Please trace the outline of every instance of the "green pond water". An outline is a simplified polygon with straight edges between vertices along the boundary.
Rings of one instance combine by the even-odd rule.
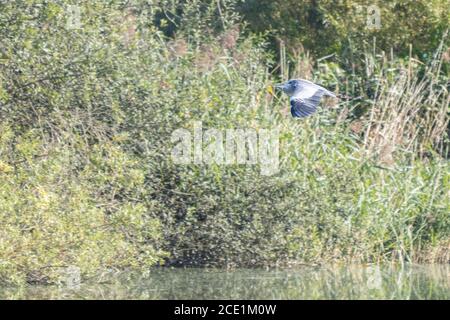
[[[151,270],[148,275],[122,274],[93,282],[56,286],[42,286],[32,285],[20,288],[12,287],[0,288],[0,299],[450,299],[450,265],[371,266],[307,267],[291,269],[240,269],[230,270],[189,268],[185,269],[160,268]]]

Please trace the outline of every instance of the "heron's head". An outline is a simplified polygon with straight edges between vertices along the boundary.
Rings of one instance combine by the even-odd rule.
[[[295,80],[290,80],[284,83],[275,85],[275,88],[279,89],[286,93],[287,95],[291,96],[295,94],[299,89],[300,91],[301,84],[299,80],[297,80],[293,79]]]

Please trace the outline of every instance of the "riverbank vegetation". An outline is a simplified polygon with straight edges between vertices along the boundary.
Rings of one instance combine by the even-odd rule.
[[[278,7],[284,14],[279,15],[263,6],[257,11],[255,2],[213,1],[103,1],[77,2],[61,1],[0,2],[0,283],[54,283],[60,281],[62,270],[76,265],[85,280],[105,270],[143,269],[158,265],[234,267],[277,266],[347,262],[364,263],[393,261],[446,263],[450,262],[449,99],[448,77],[450,57],[445,1],[418,1],[389,9],[381,3],[381,29],[368,30],[363,15],[346,22],[351,5],[331,9],[327,1],[306,1],[308,6],[294,5],[298,13],[285,20],[286,8]],[[279,135],[279,173],[263,176],[258,165],[178,165],[172,161],[171,133],[178,128],[192,129],[194,121],[201,121],[204,128],[278,129]],[[317,115],[299,121],[290,117],[287,98],[273,92],[272,84],[294,77],[310,79],[335,92],[354,97],[350,100],[326,101]],[[393,17],[385,10],[407,12],[397,20],[401,28],[393,33]],[[411,28],[414,18],[422,28]],[[364,2],[348,1],[364,8]],[[332,35],[328,42],[317,41]]]

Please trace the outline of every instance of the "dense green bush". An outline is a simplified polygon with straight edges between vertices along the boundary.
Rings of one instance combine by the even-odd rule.
[[[0,223],[2,227],[0,233],[0,282],[60,282],[66,269],[72,266],[79,267],[85,276],[91,276],[103,269],[128,268],[155,264],[164,254],[154,248],[161,236],[161,226],[159,220],[146,216],[147,208],[133,198],[142,193],[144,178],[136,160],[124,153],[118,145],[105,141],[91,145],[86,144],[83,137],[66,132],[64,142],[50,141],[35,130],[31,130],[18,135],[3,123],[0,129]]]
[[[268,32],[275,38],[285,41],[291,48],[302,46],[319,57],[337,53],[340,58],[345,57],[349,58],[365,47],[372,47],[375,39],[378,47],[387,52],[393,49],[396,54],[403,55],[409,55],[409,46],[412,45],[413,52],[419,55],[420,59],[428,57],[439,44],[443,35],[449,24],[448,7],[448,2],[444,0],[428,1],[373,1],[359,0],[345,1],[311,0],[306,1],[284,0],[247,0],[239,3],[238,9],[242,14],[250,29],[256,32]],[[376,20],[372,19],[374,15],[373,7],[379,11],[379,28]]]
[[[286,115],[287,99],[273,94],[270,85],[280,79],[269,72],[276,67],[262,37],[245,34],[232,7],[223,1],[219,11],[216,2],[179,2],[177,16],[151,1],[117,1],[77,2],[82,12],[80,29],[68,27],[67,1],[1,2],[0,31],[0,197],[0,277],[3,282],[57,282],[60,268],[72,265],[78,266],[85,278],[103,269],[146,268],[155,264],[182,265],[248,266],[339,261],[419,260],[437,248],[443,248],[450,235],[448,212],[448,163],[435,152],[445,138],[448,93],[441,84],[447,80],[438,67],[430,69],[432,83],[426,86],[432,100],[414,93],[422,76],[418,69],[394,58],[388,64],[369,54],[363,67],[377,71],[368,75],[374,82],[374,93],[356,101],[321,110],[318,115],[298,122]],[[191,129],[196,121],[201,121],[204,129],[251,128],[256,130],[277,129],[280,137],[280,172],[270,176],[262,176],[259,165],[180,165],[173,162],[171,136],[175,129]],[[393,103],[403,107],[406,102],[385,93],[399,79],[388,70],[402,72],[409,67],[416,71],[408,74],[415,79],[404,86],[404,97],[420,97],[408,110],[421,117],[395,117],[382,117]],[[354,78],[336,64],[323,62],[311,77],[329,88],[344,91]],[[373,148],[387,129],[401,128],[402,142],[395,148]],[[168,38],[159,30],[171,20],[178,25],[174,37]],[[448,252],[430,256],[432,261],[448,261]],[[350,113],[355,107],[370,111],[359,115]],[[420,136],[416,134],[415,127],[423,128]],[[187,12],[198,13],[190,20]]]

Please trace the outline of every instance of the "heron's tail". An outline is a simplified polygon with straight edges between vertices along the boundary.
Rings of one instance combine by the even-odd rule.
[[[328,90],[324,90],[324,95],[327,96],[331,97],[336,98],[336,95],[332,92]]]
[[[335,98],[337,98],[341,100],[347,100],[345,101],[351,100],[355,100],[363,98],[361,97],[363,96],[355,97],[350,96],[343,94],[336,94],[330,91],[326,90],[325,95],[328,96]]]
[[[343,94],[337,94],[337,96],[336,94],[337,98],[344,100],[353,100],[354,98],[354,97]]]
[[[336,96],[338,99],[348,101],[361,100],[364,96],[360,95],[362,96],[353,97],[355,96],[350,96],[343,94],[337,94]]]

